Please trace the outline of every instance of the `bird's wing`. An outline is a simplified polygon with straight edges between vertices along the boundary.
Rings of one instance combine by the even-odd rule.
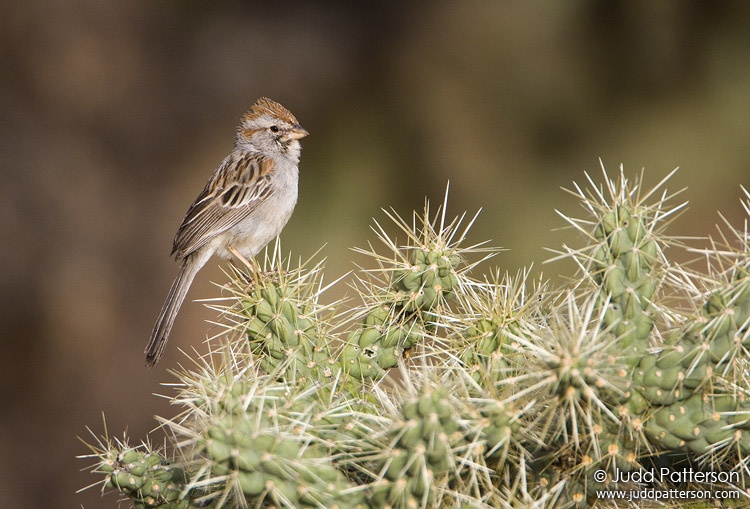
[[[243,153],[233,152],[221,164],[209,181],[204,189],[189,209],[175,237],[172,254],[181,259],[207,244],[210,240],[241,222],[274,192],[271,178],[276,168],[273,161],[256,153]]]

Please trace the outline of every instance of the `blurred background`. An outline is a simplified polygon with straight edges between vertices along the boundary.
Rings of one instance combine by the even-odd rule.
[[[101,501],[98,490],[75,491],[98,479],[82,471],[89,463],[74,456],[88,452],[76,437],[103,432],[102,411],[112,436],[126,432],[137,443],[156,425],[152,415],[174,415],[166,400],[151,393],[170,394],[168,369],[184,359],[177,347],[197,346],[216,329],[204,322],[216,314],[191,300],[219,295],[212,282],[224,282],[219,263],[213,262],[199,275],[177,321],[166,356],[154,370],[143,368],[143,348],[177,267],[169,257],[172,238],[186,210],[216,166],[231,149],[237,120],[258,97],[266,95],[289,107],[312,135],[303,141],[299,206],[282,236],[283,248],[306,259],[324,245],[329,282],[366,260],[348,249],[372,241],[371,219],[384,220],[380,207],[394,207],[402,216],[422,207],[426,196],[438,204],[450,179],[450,214],[483,209],[469,240],[510,248],[491,263],[512,272],[531,264],[553,279],[571,272],[563,264],[540,265],[551,254],[543,249],[577,241],[553,210],[582,215],[575,199],[559,189],[584,180],[584,170],[600,178],[599,158],[613,175],[622,162],[631,178],[645,169],[646,184],[656,183],[675,167],[681,168],[669,186],[692,204],[670,229],[671,235],[709,235],[721,211],[738,226],[743,219],[740,184],[750,185],[750,4],[746,2],[648,1],[375,2],[248,2],[51,0],[43,2],[4,2],[0,7],[0,194],[2,326],[0,441],[0,490],[5,508],[116,507],[115,496]]]

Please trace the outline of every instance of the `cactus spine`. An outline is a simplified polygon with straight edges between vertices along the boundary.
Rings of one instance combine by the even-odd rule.
[[[93,473],[102,476],[102,488],[116,490],[139,508],[240,507],[413,508],[580,507],[597,506],[597,489],[619,487],[613,472],[641,472],[658,466],[678,472],[685,467],[738,474],[726,488],[745,496],[750,438],[750,276],[750,243],[745,229],[734,229],[699,251],[709,266],[705,271],[673,265],[665,253],[682,247],[665,236],[668,221],[685,208],[664,190],[671,173],[651,190],[642,190],[642,178],[629,181],[622,169],[614,179],[604,172],[602,186],[587,176],[589,186],[573,188],[589,217],[579,219],[560,214],[585,239],[582,247],[561,249],[555,258],[574,259],[579,271],[569,284],[555,287],[529,268],[512,275],[496,270],[477,278],[475,268],[498,252],[481,244],[467,245],[466,235],[475,218],[446,220],[446,202],[432,215],[429,205],[409,223],[393,212],[386,213],[406,242],[397,244],[379,223],[374,229],[382,247],[357,250],[376,267],[355,271],[351,285],[358,300],[347,307],[342,301],[324,305],[323,262],[293,264],[281,257],[278,244],[260,264],[230,271],[226,304],[218,306],[227,329],[208,343],[210,351],[179,374],[172,401],[183,409],[177,417],[160,419],[170,445],[163,451],[102,438],[92,449]],[[675,308],[676,296],[691,304]],[[667,481],[650,487],[667,489],[673,486]]]

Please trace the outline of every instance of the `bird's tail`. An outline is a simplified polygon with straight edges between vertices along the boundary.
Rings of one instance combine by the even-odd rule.
[[[183,260],[178,273],[171,287],[168,295],[155,324],[148,344],[145,350],[146,358],[146,366],[150,368],[158,362],[164,351],[171,330],[176,317],[195,276],[203,264],[193,256],[188,256]]]

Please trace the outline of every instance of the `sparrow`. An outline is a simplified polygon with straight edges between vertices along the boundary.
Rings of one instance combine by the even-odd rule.
[[[214,254],[222,258],[247,259],[253,257],[273,239],[279,235],[291,216],[298,198],[298,169],[301,147],[299,140],[310,134],[299,123],[293,114],[280,104],[267,98],[260,98],[243,116],[237,129],[233,150],[218,166],[201,192],[189,208],[174,238],[172,254],[181,265],[157,319],[145,350],[147,367],[153,367],[162,356],[175,319],[196,274]]]

